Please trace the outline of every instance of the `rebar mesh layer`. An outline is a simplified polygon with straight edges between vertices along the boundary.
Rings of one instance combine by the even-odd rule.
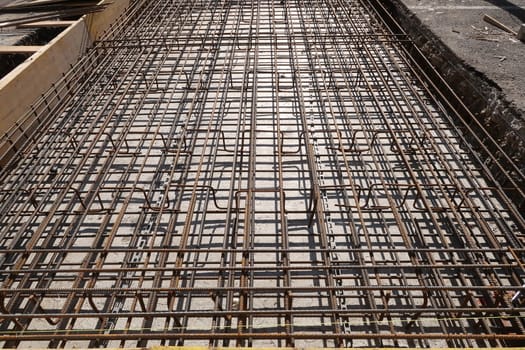
[[[506,195],[520,193],[518,187],[499,187],[467,141],[468,136],[451,122],[451,116],[410,61],[408,36],[389,32],[368,2],[334,0],[300,1],[165,1],[135,2],[104,41],[99,42],[29,114],[40,123],[34,137],[18,148],[5,136],[2,144],[14,155],[1,171],[0,276],[0,339],[4,347],[122,347],[166,345],[259,346],[504,346],[524,344],[525,334],[522,320],[523,244],[524,220]]]

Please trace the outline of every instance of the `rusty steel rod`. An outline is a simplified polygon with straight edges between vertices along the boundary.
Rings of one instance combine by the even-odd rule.
[[[0,347],[143,347],[163,345],[326,347],[501,347],[525,345],[525,220],[519,208],[525,201],[523,172],[477,122],[468,122],[472,116],[438,89],[434,71],[424,70],[412,55],[419,51],[408,35],[396,28],[381,3],[374,0],[192,1],[135,1],[97,43],[28,111],[15,128],[0,137]]]

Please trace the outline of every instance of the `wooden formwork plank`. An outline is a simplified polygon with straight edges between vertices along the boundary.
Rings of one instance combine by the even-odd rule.
[[[0,45],[0,54],[32,54],[38,51],[42,46],[26,46],[22,45],[18,46],[4,45]]]

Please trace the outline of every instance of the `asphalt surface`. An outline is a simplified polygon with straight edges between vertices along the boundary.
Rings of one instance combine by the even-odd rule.
[[[509,101],[514,103],[520,110],[525,110],[525,43],[521,42],[512,34],[506,32],[484,21],[482,17],[486,14],[496,19],[517,32],[521,24],[525,22],[525,0],[397,0],[402,2],[466,64],[484,75],[498,85]]]

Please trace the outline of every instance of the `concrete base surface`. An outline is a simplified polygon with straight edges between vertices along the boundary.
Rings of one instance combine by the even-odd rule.
[[[525,22],[525,0],[395,0],[402,3],[411,11],[461,59],[468,65],[484,75],[499,86],[510,102],[514,103],[521,111],[525,110],[525,43],[519,41],[515,35],[506,32],[482,20],[485,13],[517,32],[521,24]]]

